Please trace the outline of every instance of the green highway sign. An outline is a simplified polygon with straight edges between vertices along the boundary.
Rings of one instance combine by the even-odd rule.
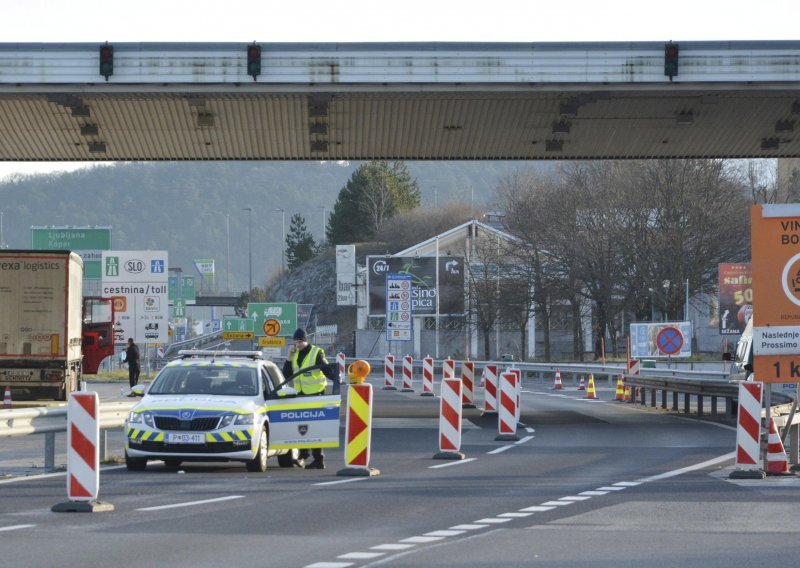
[[[255,335],[258,337],[269,336],[291,337],[297,327],[297,303],[249,303],[247,307],[247,318],[253,321]],[[269,326],[265,326],[268,322]]]
[[[67,226],[59,227],[52,227],[31,227],[31,248],[37,250],[71,250],[75,251],[88,250],[111,250],[111,227],[71,227]]]
[[[223,321],[222,328],[223,332],[247,332],[254,333],[254,324],[252,319],[236,317],[237,316],[223,316]]]
[[[193,304],[196,300],[196,293],[195,276],[180,276],[181,280],[179,281],[177,276],[168,276],[168,300],[171,301],[178,299],[186,300]]]

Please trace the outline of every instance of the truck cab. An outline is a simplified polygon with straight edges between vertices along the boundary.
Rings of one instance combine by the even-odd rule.
[[[86,297],[83,301],[83,317],[82,340],[83,361],[82,365],[83,373],[88,374],[96,374],[103,359],[114,354],[114,307],[112,298]]]
[[[731,361],[731,380],[743,381],[748,379],[753,374],[753,318],[749,319],[737,343],[735,352],[731,353],[726,353],[724,359]]]

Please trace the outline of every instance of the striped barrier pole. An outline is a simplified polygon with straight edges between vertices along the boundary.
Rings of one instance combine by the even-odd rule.
[[[384,363],[384,372],[385,382],[383,390],[398,390],[394,385],[395,379],[395,375],[394,356],[390,353],[385,356]]]
[[[525,426],[520,422],[521,412],[521,393],[522,389],[521,370],[513,368],[509,370],[516,375],[516,406],[515,417],[518,426]]]
[[[454,361],[448,357],[447,359],[443,361],[443,369],[442,373],[443,379],[451,379],[455,378],[455,361]]]
[[[345,384],[347,375],[346,370],[346,364],[345,354],[342,352],[337,352],[336,359],[338,364],[339,370],[339,380],[340,384]]]
[[[114,506],[109,503],[101,503],[96,500],[99,492],[99,395],[95,392],[71,392],[67,409],[67,496],[69,501],[57,504],[50,509],[54,512],[91,512],[114,511]]]
[[[402,392],[413,392],[413,357],[406,355],[403,359],[403,373]]]
[[[483,414],[497,414],[497,390],[498,386],[497,365],[488,365],[483,369],[484,385],[484,409]]]
[[[367,383],[349,385],[348,392],[345,439],[345,468],[338,471],[336,476],[375,476],[380,474],[380,470],[369,467],[372,418],[372,400],[373,396],[372,385]]]
[[[434,384],[434,364],[433,359],[429,356],[424,358],[423,359],[423,377],[422,381],[423,389],[421,396],[434,396],[433,388]]]
[[[454,378],[446,378],[442,380],[440,406],[439,437],[439,452],[432,457],[436,459],[448,459],[457,460],[464,459],[464,454],[460,452],[462,411],[461,403],[462,393],[462,381]]]
[[[739,403],[736,441],[737,445],[735,467],[729,477],[735,479],[761,479],[765,478],[765,472],[759,467],[760,455],[761,412],[762,402],[763,382],[740,382],[739,386],[738,403]]]
[[[462,385],[462,408],[476,408],[474,401],[474,362],[462,362],[462,369],[461,377]]]
[[[500,441],[518,441],[519,437],[516,434],[517,423],[516,416],[517,411],[516,406],[517,375],[514,372],[508,371],[500,374],[500,393],[498,419],[498,427],[499,433],[495,440]]]

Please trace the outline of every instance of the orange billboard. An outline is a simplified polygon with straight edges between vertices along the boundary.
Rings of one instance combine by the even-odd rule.
[[[772,383],[800,382],[800,204],[755,205],[751,209],[752,286],[753,296],[753,347],[755,380]]]

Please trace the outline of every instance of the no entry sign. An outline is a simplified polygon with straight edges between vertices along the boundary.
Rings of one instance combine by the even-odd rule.
[[[656,342],[659,350],[666,355],[675,355],[679,354],[683,346],[684,340],[680,330],[675,327],[666,327],[658,332]]]

